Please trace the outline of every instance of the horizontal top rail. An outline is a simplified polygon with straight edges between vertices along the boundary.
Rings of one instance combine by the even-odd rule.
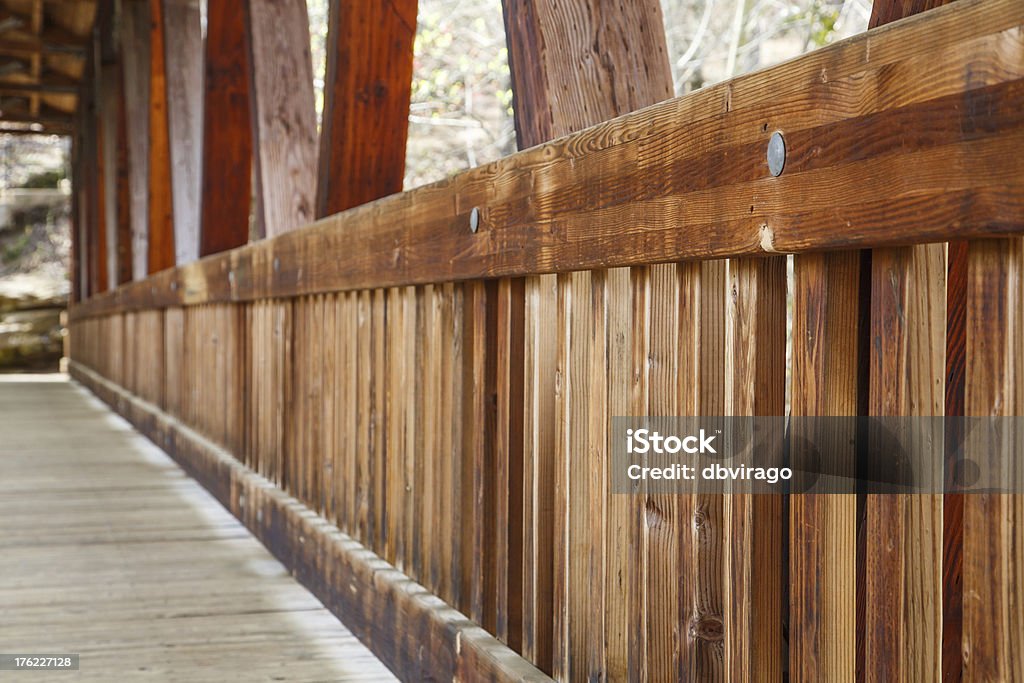
[[[769,69],[664,102],[460,174],[448,180],[398,194],[331,216],[307,227],[171,269],[92,298],[72,308],[73,319],[112,312],[442,282],[690,260],[898,245],[1024,233],[1024,5],[1017,0],[966,0],[867,32]],[[784,136],[786,151],[782,174],[773,177],[766,159],[769,140],[776,131]]]

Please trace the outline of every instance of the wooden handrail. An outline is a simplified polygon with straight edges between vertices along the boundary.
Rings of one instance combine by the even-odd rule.
[[[117,311],[294,296],[307,294],[689,260],[899,245],[1024,233],[1024,63],[1019,58],[1024,27],[1024,7],[1016,0],[967,0],[862,34],[781,65],[656,105],[424,187],[385,198],[324,219],[306,228],[215,255],[126,285],[73,307],[71,317],[80,318]],[[780,130],[787,149],[784,172],[773,178],[765,161],[769,137]],[[478,229],[470,230],[473,210],[478,210]]]

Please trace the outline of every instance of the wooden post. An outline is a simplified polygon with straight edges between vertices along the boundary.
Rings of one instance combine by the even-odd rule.
[[[147,268],[149,275],[175,266],[175,233],[171,192],[171,165],[167,107],[166,70],[164,26],[164,12],[162,0],[149,0],[150,16],[149,64],[150,69],[148,194],[149,227]]]
[[[245,3],[241,0],[222,0],[208,5],[205,60],[202,193],[200,255],[204,256],[247,244],[249,237],[250,225],[252,162],[252,140],[249,86],[250,73],[245,28]]]
[[[126,116],[129,179],[132,261],[132,280],[142,280],[148,275],[149,228],[150,100],[150,12],[148,2],[125,2],[122,6],[122,32],[123,88]]]
[[[331,0],[328,36],[323,123],[321,132],[317,200],[317,216],[329,215],[402,190],[405,161],[413,59],[413,46],[417,22],[417,0],[400,0],[384,3],[373,0]]]
[[[199,259],[200,188],[202,131],[202,41],[199,0],[163,0],[164,43],[169,154],[171,166],[171,194],[173,206],[174,236],[176,263],[180,265]]]
[[[105,225],[107,248],[106,262],[111,289],[132,279],[132,253],[126,124],[126,113],[122,87],[123,83],[122,68],[119,62],[103,65],[101,73],[102,148],[104,175],[104,205],[106,209]]]
[[[81,96],[79,93],[78,110],[75,115],[75,123],[71,140],[70,160],[71,176],[71,232],[70,271],[71,289],[70,302],[75,305],[83,299],[82,275],[82,215],[81,188],[82,176],[79,166],[81,162],[82,150],[82,118],[81,114],[82,104]]]
[[[515,563],[504,585],[496,585],[498,608],[520,616],[521,624],[510,621],[498,632],[544,670],[573,680],[602,672],[611,679],[628,675],[629,623],[638,623],[647,606],[625,596],[616,568],[593,564],[598,555],[569,553],[568,544],[595,544],[603,533],[615,544],[612,529],[622,525],[640,532],[636,519],[643,505],[618,512],[601,489],[570,491],[563,473],[568,452],[555,446],[598,437],[586,432],[587,394],[569,397],[555,386],[556,367],[566,385],[570,371],[581,383],[605,373],[596,355],[605,346],[580,346],[571,328],[551,324],[552,317],[579,326],[589,320],[598,327],[577,330],[579,335],[609,334],[602,322],[606,314],[616,320],[628,320],[630,278],[614,272],[594,272],[583,278],[544,276],[500,283],[502,326],[488,331],[488,351],[509,367],[498,372],[511,381],[498,392],[498,442],[505,444],[496,469],[524,476],[522,496],[496,511],[495,552]],[[659,3],[648,0],[610,8],[595,0],[575,0],[558,4],[534,0],[504,0],[518,146],[525,149],[674,95]],[[669,634],[679,627],[679,573],[669,570],[659,574],[666,582],[649,587],[660,592]],[[579,423],[583,431],[560,435],[555,420],[558,394],[558,413]],[[594,404],[593,420],[600,421],[607,417],[605,400]],[[608,554],[628,558],[626,547],[610,549]],[[596,380],[589,392],[605,392],[609,388]],[[591,295],[598,307],[583,318]],[[569,505],[569,499],[590,501],[589,506]],[[521,547],[511,547],[511,540],[521,535]],[[531,430],[520,438],[526,420]],[[611,396],[611,405],[620,405],[619,397]],[[645,283],[646,268],[637,274]],[[558,566],[556,575],[545,571]],[[627,519],[610,519],[623,513]]]
[[[252,0],[248,4],[247,24],[250,50],[252,120],[256,165],[256,184],[254,189],[257,199],[256,233],[268,238],[308,224],[315,218],[317,157],[317,136],[308,17],[305,0]]]
[[[97,26],[94,30],[86,77],[90,94],[89,128],[91,141],[89,160],[90,165],[89,172],[92,179],[90,187],[90,221],[92,233],[90,255],[90,294],[105,292],[108,288],[107,246],[105,174],[104,153],[104,128],[103,121],[106,114],[105,102],[102,96],[101,73],[100,34]]]

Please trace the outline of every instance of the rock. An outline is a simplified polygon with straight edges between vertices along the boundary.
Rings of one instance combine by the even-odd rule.
[[[60,321],[60,315],[66,305],[69,285],[66,281],[50,279],[37,274],[17,274],[0,279],[0,371],[56,368],[62,355],[64,331]]]

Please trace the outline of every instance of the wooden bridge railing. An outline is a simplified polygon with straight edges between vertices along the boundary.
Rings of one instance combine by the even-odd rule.
[[[162,272],[85,300],[71,309],[72,371],[196,474],[394,669],[407,678],[544,678],[530,663],[561,680],[797,680],[1013,680],[1024,676],[1022,582],[1024,522],[1020,496],[763,496],[612,494],[608,484],[610,417],[617,415],[781,415],[786,410],[786,253],[795,257],[791,401],[793,414],[1014,415],[1024,411],[1018,368],[1024,365],[1024,6],[1015,0],[964,0],[769,69],[608,121],[430,186],[381,199],[290,232]],[[776,176],[765,161],[767,145],[777,131],[785,138],[785,166]]]

